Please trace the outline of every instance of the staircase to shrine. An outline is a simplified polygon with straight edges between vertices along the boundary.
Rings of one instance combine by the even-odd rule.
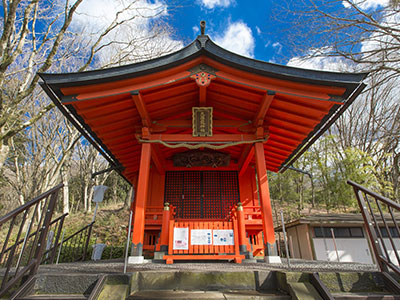
[[[69,267],[65,264],[58,270],[54,267],[48,267],[37,275],[35,283],[27,294],[15,299],[24,300],[46,300],[51,299],[62,300],[96,300],[171,299],[262,299],[285,300],[296,299],[300,300],[317,299],[335,299],[339,300],[358,299],[369,299],[398,300],[400,296],[391,292],[380,272],[320,272],[319,274],[307,272],[296,272],[261,270],[254,270],[253,264],[247,271],[245,265],[242,269],[231,270],[227,264],[227,270],[216,271],[210,263],[206,263],[201,266],[197,265],[195,270],[186,269],[182,270],[165,268],[160,264],[150,264],[149,270],[135,271],[126,274],[118,273],[99,274],[78,272],[66,274],[63,270]],[[86,268],[87,272],[91,272],[91,268]],[[115,271],[111,267],[109,271]]]
[[[47,232],[53,223],[51,218],[60,185],[0,219],[4,224],[11,219],[10,232],[17,214],[23,214],[25,220],[29,209],[44,199],[47,213],[39,222],[41,229],[35,231],[35,256],[19,269],[20,259],[13,263],[13,259],[22,256],[15,254],[24,252],[24,245],[19,242],[20,228],[16,241],[10,248],[13,254],[8,254],[5,266],[0,271],[0,278],[2,293],[1,299],[27,300],[32,299],[84,300],[107,299],[123,300],[140,299],[296,299],[325,299],[329,300],[366,299],[400,300],[400,271],[399,267],[400,257],[392,236],[388,228],[394,224],[397,231],[400,231],[394,217],[394,211],[400,211],[400,205],[354,183],[348,182],[354,187],[371,240],[377,245],[374,249],[377,262],[373,272],[361,264],[357,265],[336,264],[341,271],[327,269],[326,262],[304,262],[300,268],[294,261],[290,266],[282,264],[268,264],[264,262],[240,264],[218,263],[182,263],[174,265],[159,263],[144,264],[140,266],[130,266],[126,274],[122,273],[123,262],[80,262],[75,264],[39,265],[47,256],[43,247]],[[242,220],[242,224],[252,220],[244,217],[240,205],[232,210],[232,220]],[[382,223],[389,235],[389,242],[384,241],[380,227]],[[182,224],[178,221],[170,220],[180,228],[192,228],[192,224]],[[2,255],[7,252],[7,238],[2,248]],[[226,230],[230,230],[227,224],[217,224]],[[175,260],[182,253],[173,253]],[[248,209],[255,210],[260,209],[251,205]],[[228,247],[225,252],[236,251]],[[22,250],[16,247],[21,244]],[[211,226],[216,226],[214,221]]]

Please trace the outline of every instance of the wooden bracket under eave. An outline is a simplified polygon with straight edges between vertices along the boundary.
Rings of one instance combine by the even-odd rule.
[[[274,98],[276,93],[273,91],[268,90],[264,95],[261,102],[258,110],[253,121],[254,126],[258,127],[263,125],[265,117],[272,102]]]
[[[131,96],[137,109],[142,121],[143,126],[150,128],[152,125],[152,121],[149,114],[145,104],[141,95],[139,92],[140,91],[132,91],[131,94]]]

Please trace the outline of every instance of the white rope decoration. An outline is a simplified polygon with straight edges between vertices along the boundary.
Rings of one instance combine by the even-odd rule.
[[[247,141],[242,141],[225,143],[220,145],[213,145],[209,143],[204,143],[193,144],[183,143],[173,144],[167,143],[161,140],[146,140],[139,138],[138,137],[138,141],[141,143],[158,143],[168,148],[177,148],[184,147],[189,149],[193,149],[206,148],[217,150],[222,149],[233,146],[236,146],[244,144],[251,144],[259,142],[263,142],[267,141],[267,138],[253,140]]]

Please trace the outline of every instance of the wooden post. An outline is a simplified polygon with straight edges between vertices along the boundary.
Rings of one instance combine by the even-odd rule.
[[[237,210],[238,230],[239,240],[239,244],[240,254],[245,254],[243,255],[248,256],[248,252],[246,240],[247,239],[246,235],[245,222],[245,218],[242,204],[240,201],[238,204]]]
[[[262,141],[254,144],[255,150],[255,156],[257,176],[259,193],[261,210],[262,214],[263,227],[264,239],[265,257],[267,261],[272,262],[280,262],[280,259],[277,254],[273,221],[272,211],[269,190],[267,174],[265,156],[263,144]],[[272,258],[272,260],[268,258]]]
[[[143,251],[144,228],[145,226],[145,210],[147,199],[149,179],[150,168],[151,152],[151,146],[148,142],[142,145],[140,165],[135,203],[134,204],[135,208],[135,212],[133,226],[131,256],[135,257],[142,257]]]
[[[168,251],[169,234],[169,230],[170,212],[169,203],[165,203],[164,206],[162,221],[162,227],[161,232],[159,245],[157,245],[157,251],[159,251],[167,253]]]

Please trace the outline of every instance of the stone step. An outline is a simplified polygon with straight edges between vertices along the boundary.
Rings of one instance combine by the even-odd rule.
[[[150,286],[152,290],[186,290],[191,291],[196,290],[213,291],[236,290],[255,290],[258,283],[255,272],[250,271],[232,272],[214,272],[205,271],[201,272],[179,271],[160,272],[158,271],[149,271],[147,272],[138,272],[133,274],[132,282],[134,282],[138,285],[133,289],[138,290],[148,290]]]
[[[293,299],[298,300],[323,300],[323,299],[311,283],[305,282],[289,282],[288,284],[290,293]]]
[[[319,275],[321,281],[322,281],[332,294],[342,294],[350,293],[358,294],[356,293],[384,294],[391,294],[386,291],[384,282],[380,273],[376,272],[320,272]]]
[[[220,300],[243,300],[247,299],[258,300],[289,300],[292,298],[288,295],[284,295],[279,293],[272,292],[268,293],[262,293],[255,291],[251,290],[247,291],[246,290],[238,291],[227,291],[223,292],[215,291],[183,291],[179,290],[175,291],[171,290],[143,290],[134,293],[126,298],[126,300],[143,299],[155,299],[165,300],[182,299],[186,299],[205,300],[209,299]]]
[[[59,300],[85,300],[89,299],[84,295],[80,294],[32,294],[34,295],[30,295],[19,298],[16,299],[19,300],[52,300],[50,299]]]
[[[378,293],[334,293],[333,296],[336,300],[353,300],[351,299],[360,300],[400,300],[400,295],[394,295]]]
[[[39,274],[36,279],[32,295],[44,295],[48,294],[53,295],[74,295],[72,294],[81,295],[89,295],[100,277],[100,275],[96,274],[77,274],[74,273],[70,274]]]

